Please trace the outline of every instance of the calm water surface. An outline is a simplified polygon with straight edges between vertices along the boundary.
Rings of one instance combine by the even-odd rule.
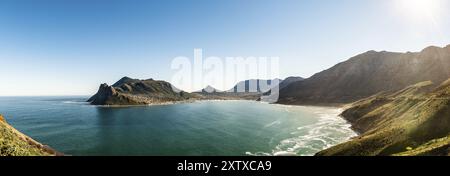
[[[84,102],[89,97],[0,97],[0,113],[4,115],[8,122],[27,135],[64,153],[72,155],[278,155],[283,154],[312,155],[316,152],[345,141],[356,135],[353,131],[349,129],[350,125],[344,120],[336,116],[341,110],[332,108],[274,105],[248,101],[206,101],[194,103],[156,106],[112,108],[108,107],[92,106]]]

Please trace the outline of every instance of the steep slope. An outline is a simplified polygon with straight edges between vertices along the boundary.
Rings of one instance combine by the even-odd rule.
[[[41,144],[35,141],[29,137],[21,133],[8,124],[5,120],[1,114],[0,116],[0,156],[41,156],[58,155],[62,155],[54,150],[47,146]]]
[[[411,148],[410,150],[396,154],[393,155],[396,156],[450,156],[450,135],[446,137],[437,139],[434,139],[426,143],[421,145],[418,147],[414,149]]]
[[[383,91],[394,91],[399,90],[409,85],[424,81],[430,81],[438,83],[443,81],[450,77],[450,45],[444,48],[434,47],[429,47],[417,53],[407,52],[409,53],[380,52],[370,51],[356,56],[344,62],[338,64],[329,69],[316,74],[309,78],[302,81],[295,82],[280,90],[280,97],[277,103],[284,104],[311,105],[322,104],[330,104],[328,105],[348,103],[364,98]]]
[[[285,79],[280,82],[279,87],[280,90],[286,87],[290,84],[295,82],[304,80],[304,78],[300,77],[289,77]]]
[[[263,93],[268,91],[273,87],[278,86],[280,82],[284,81],[280,79],[267,80],[255,79],[250,79],[252,80],[248,80],[242,81],[238,83],[231,89],[226,92],[243,93]]]
[[[180,92],[169,83],[164,81],[159,81],[151,79],[143,80],[133,79],[126,77],[124,77],[117,82],[111,86],[104,84],[100,85],[98,92],[88,100],[91,104],[96,105],[135,105],[156,104],[160,104],[181,101],[185,101],[190,99],[195,98],[196,95],[181,91]]]
[[[354,129],[362,134],[360,136],[348,142],[341,144],[320,152],[316,155],[420,155],[446,155],[450,154],[450,122],[450,79],[449,79],[436,88],[429,82],[423,82],[406,88],[392,94],[386,93],[381,93],[354,103],[349,106],[341,115],[352,123]]]

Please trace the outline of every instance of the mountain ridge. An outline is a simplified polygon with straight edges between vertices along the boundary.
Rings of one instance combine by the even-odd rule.
[[[355,56],[330,68],[316,74],[302,81],[293,83],[285,87],[280,90],[280,97],[277,103],[282,104],[300,105],[335,104],[346,104],[360,99],[365,98],[382,91],[392,91],[399,90],[407,86],[418,82],[425,81],[441,82],[450,77],[450,45],[443,48],[439,47],[428,47],[419,52],[410,52],[404,53],[381,51],[369,51]]]

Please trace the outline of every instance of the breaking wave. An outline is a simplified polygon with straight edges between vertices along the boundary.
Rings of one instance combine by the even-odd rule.
[[[313,113],[318,115],[318,122],[313,124],[299,127],[294,131],[290,133],[297,136],[282,140],[272,151],[271,153],[259,152],[254,153],[248,152],[244,153],[247,155],[264,156],[291,156],[295,155],[306,156],[311,156],[320,151],[341,143],[346,141],[358,135],[350,128],[351,126],[348,122],[339,116],[342,111],[341,109],[319,108],[314,108]]]

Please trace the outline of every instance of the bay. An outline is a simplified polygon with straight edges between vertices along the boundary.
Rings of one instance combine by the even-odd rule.
[[[0,97],[0,113],[4,115],[8,122],[16,128],[39,142],[46,144],[66,154],[73,155],[136,155],[169,156],[176,155],[191,156],[290,155],[310,156],[319,151],[348,140],[356,135],[345,120],[337,116],[341,110],[337,108],[276,105],[250,101],[202,101],[191,103],[151,106],[125,107],[112,107],[92,106],[85,102],[88,97]]]

